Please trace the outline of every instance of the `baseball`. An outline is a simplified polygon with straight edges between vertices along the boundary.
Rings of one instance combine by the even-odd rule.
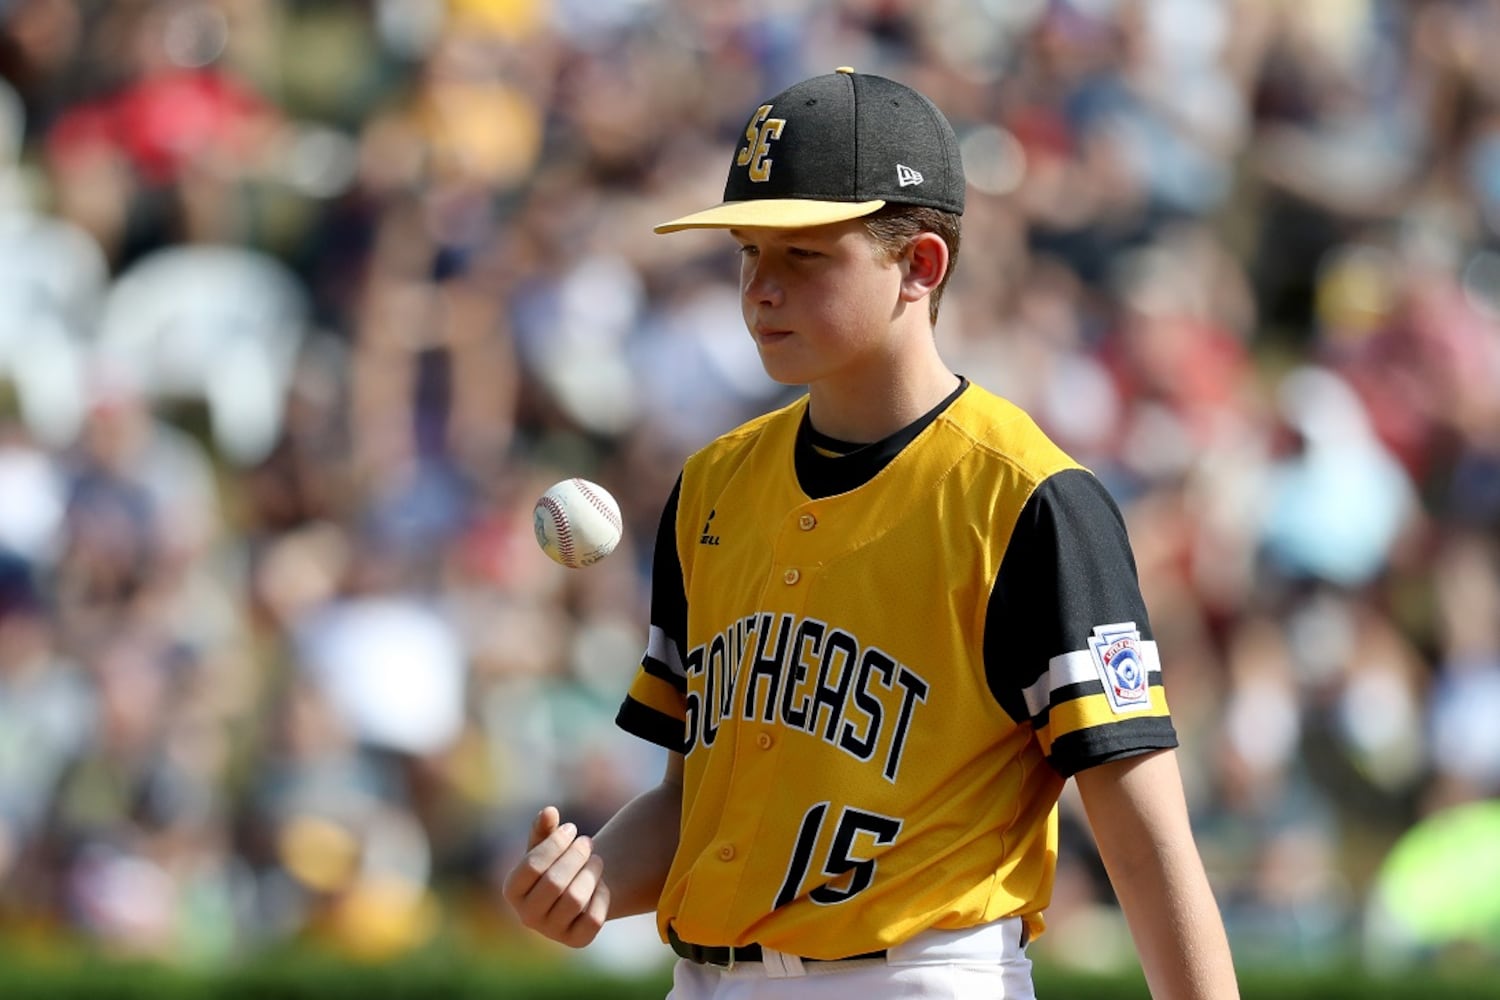
[[[622,537],[623,524],[618,504],[609,492],[597,484],[575,476],[553,485],[537,501],[534,508],[534,528],[538,544],[547,555],[561,565],[577,569],[593,564],[611,553]]]

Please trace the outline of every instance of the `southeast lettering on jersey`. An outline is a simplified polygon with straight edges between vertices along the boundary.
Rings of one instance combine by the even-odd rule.
[[[863,643],[854,634],[815,619],[763,612],[743,617],[690,651],[685,658],[687,751],[714,744],[725,719],[774,723],[809,734],[861,762],[878,763],[886,780],[895,782],[916,706],[925,703],[930,686],[923,677],[876,646]]]

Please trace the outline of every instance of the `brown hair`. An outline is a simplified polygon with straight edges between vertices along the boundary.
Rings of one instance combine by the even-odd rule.
[[[941,283],[929,295],[929,314],[931,322],[936,323],[942,295],[956,266],[961,240],[961,219],[959,215],[931,207],[902,204],[889,204],[862,219],[869,235],[883,253],[891,259],[898,258],[917,235],[924,232],[930,232],[942,238],[947,245],[949,253],[948,268]]]

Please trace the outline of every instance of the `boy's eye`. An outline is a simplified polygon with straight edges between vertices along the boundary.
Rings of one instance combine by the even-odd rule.
[[[787,247],[784,252],[786,256],[797,259],[811,259],[824,256],[822,252],[802,247]],[[754,245],[744,244],[737,247],[735,252],[741,256],[756,257],[760,256],[760,248]]]

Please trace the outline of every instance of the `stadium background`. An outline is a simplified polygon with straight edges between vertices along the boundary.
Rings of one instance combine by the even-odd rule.
[[[1173,691],[1197,832],[1241,968],[1325,983],[1439,966],[1500,970],[1500,63],[1500,11],[1478,0],[779,0],[0,0],[0,946],[15,966],[70,967],[94,955],[92,995],[121,984],[114,961],[234,978],[294,951],[357,967],[441,955],[570,974],[659,976],[665,957],[649,926],[626,920],[584,952],[559,956],[509,924],[497,887],[538,805],[555,800],[586,830],[659,774],[662,761],[609,722],[641,649],[654,519],[686,452],[787,395],[762,375],[738,316],[731,249],[711,234],[657,240],[649,224],[714,200],[748,101],[840,64],[903,78],[933,96],[958,127],[972,184],[963,255],[937,336],[953,367],[1020,403],[1107,483],[1125,509]],[[1056,975],[1128,971],[1131,947],[1074,802],[1065,798],[1061,874],[1038,964]],[[594,477],[620,498],[629,530],[618,554],[581,574],[550,565],[531,540],[531,501],[556,478]]]

